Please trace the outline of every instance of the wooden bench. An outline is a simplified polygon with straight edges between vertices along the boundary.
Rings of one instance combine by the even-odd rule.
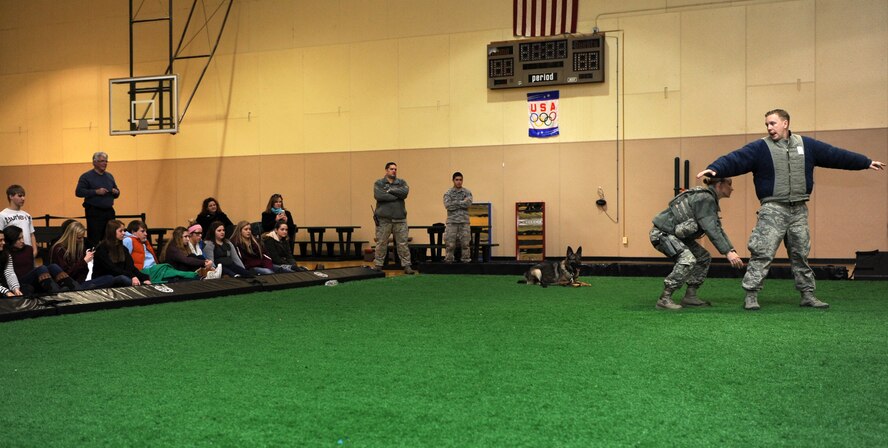
[[[363,247],[369,241],[357,240],[353,240],[352,237],[354,230],[360,228],[359,226],[306,226],[305,229],[309,237],[309,241],[296,241],[300,248],[300,256],[304,258],[310,257],[317,258],[333,258],[350,259],[361,258]],[[327,229],[333,229],[337,234],[337,240],[324,240],[324,235]]]
[[[49,258],[51,245],[61,237],[64,229],[60,226],[43,226],[39,227],[35,226],[36,245],[38,252],[37,257],[43,261],[43,264],[49,264]]]
[[[421,262],[426,261],[439,262],[444,260],[446,246],[443,244],[427,244],[417,243],[409,245],[412,259]],[[471,261],[478,262],[490,262],[492,258],[492,248],[500,245],[496,243],[478,243],[477,246],[474,242],[470,244],[470,250],[474,255]],[[461,247],[455,247],[455,259],[461,259]]]
[[[497,243],[479,243],[474,246],[473,252],[477,253],[480,251],[481,262],[490,262],[492,258],[492,247],[497,247],[500,245]]]
[[[429,226],[410,226],[414,229],[426,229],[429,236],[429,243],[410,243],[411,258],[419,262],[427,261],[438,262],[443,261],[445,253],[446,247],[443,240],[443,235],[447,226],[439,223]],[[491,262],[491,256],[492,248],[499,245],[495,243],[481,242],[481,232],[484,227],[478,226],[471,226],[471,235],[470,248],[471,254],[470,259],[475,262]],[[458,246],[455,252],[459,253],[460,249]]]
[[[326,241],[326,257],[336,257],[344,259],[358,259],[362,258],[363,250],[363,245],[369,243],[369,241],[359,240],[353,240],[349,242]]]
[[[65,221],[71,219],[85,222],[85,216],[71,218],[47,214],[33,217],[31,218],[35,223],[39,220],[43,220],[44,226],[35,226],[36,245],[38,249],[38,253],[37,257],[41,259],[44,264],[48,264],[51,247],[63,234],[63,229],[61,225],[51,225],[53,221]],[[137,218],[146,223],[146,214],[142,213],[137,215],[117,215],[116,219],[133,219]],[[163,234],[160,234],[156,248],[159,252],[162,248],[157,246],[162,245],[164,241]],[[157,236],[157,232],[153,231],[153,236]],[[164,233],[170,229],[163,229]],[[152,236],[150,230],[148,235]]]

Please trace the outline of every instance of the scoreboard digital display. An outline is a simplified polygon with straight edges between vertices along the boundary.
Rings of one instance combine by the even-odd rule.
[[[543,85],[551,85],[604,82],[605,41],[603,32],[590,35],[574,35],[491,43],[487,46],[488,64],[487,86],[491,89],[513,88]]]

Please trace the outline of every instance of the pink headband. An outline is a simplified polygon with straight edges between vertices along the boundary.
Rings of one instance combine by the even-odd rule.
[[[188,228],[188,233],[202,232],[202,226],[198,224],[195,224]]]

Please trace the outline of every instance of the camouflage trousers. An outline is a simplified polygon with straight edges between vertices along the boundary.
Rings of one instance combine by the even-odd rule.
[[[815,281],[813,272],[808,263],[808,255],[810,251],[810,236],[808,222],[808,208],[804,202],[794,205],[770,202],[762,205],[758,213],[757,223],[750,236],[748,245],[750,257],[746,273],[741,286],[747,291],[757,292],[761,289],[774,257],[781,242],[785,245],[791,264],[791,269],[795,282],[796,289],[802,293],[809,293],[815,291]]]
[[[454,261],[456,245],[459,243],[461,252],[461,262],[466,263],[471,261],[470,243],[471,239],[470,227],[470,223],[463,223],[459,224],[447,223],[443,237],[446,251],[445,261],[450,262]]]
[[[408,242],[408,225],[406,221],[393,222],[391,219],[379,217],[379,224],[376,229],[377,246],[376,247],[374,264],[380,267],[384,265],[388,249],[389,235],[393,236],[395,247],[402,266],[406,267],[411,265],[411,260]]]
[[[680,289],[686,282],[689,286],[698,287],[703,284],[707,275],[711,261],[711,254],[694,239],[683,240],[669,234],[665,233],[654,227],[650,232],[650,239],[654,248],[670,258],[676,263],[672,271],[664,280],[664,288],[670,292]]]

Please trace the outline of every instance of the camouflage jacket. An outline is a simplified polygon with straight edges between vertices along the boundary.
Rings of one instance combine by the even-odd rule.
[[[466,188],[451,188],[443,195],[443,201],[447,214],[447,218],[446,222],[450,224],[467,224],[470,222],[468,210],[473,201],[472,193]]]
[[[720,211],[717,194],[714,187],[698,187],[684,192],[674,198],[670,203],[668,208],[654,217],[653,224],[661,231],[670,235],[674,235],[680,239],[690,240],[698,238],[705,234],[721,254],[727,254],[734,247],[722,228],[718,213]]]

